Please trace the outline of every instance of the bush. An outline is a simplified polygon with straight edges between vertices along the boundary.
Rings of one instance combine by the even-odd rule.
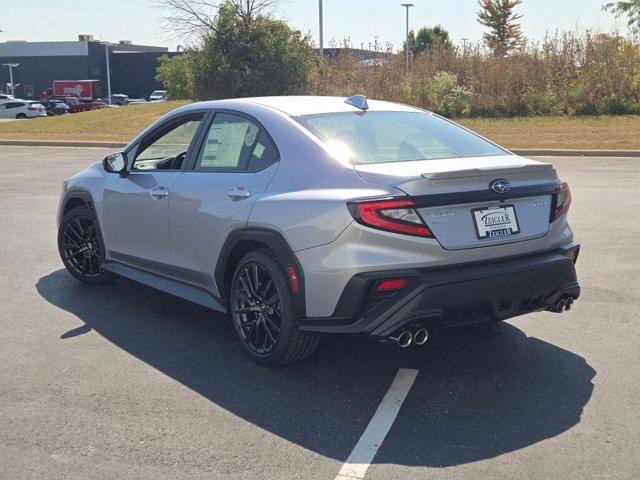
[[[286,23],[259,16],[249,21],[238,14],[234,6],[228,3],[221,5],[213,32],[205,38],[203,48],[193,53],[194,92],[197,99],[246,97],[250,96],[298,94],[304,92],[312,69],[316,64],[316,56],[307,38],[288,27]]]
[[[543,92],[531,91],[525,92],[523,95],[523,100],[526,110],[526,114],[538,116],[558,114],[557,105],[558,99],[553,91],[548,90]]]
[[[168,97],[172,100],[190,99],[194,97],[194,79],[189,54],[183,54],[170,57],[165,54],[158,58],[158,63],[156,79],[163,84],[168,93]]]
[[[430,103],[436,113],[448,117],[461,117],[469,114],[471,107],[471,100],[473,96],[473,92],[469,89],[458,84],[458,79],[456,75],[446,72],[438,72],[435,76],[429,79],[426,85],[426,92]]]
[[[622,115],[639,113],[639,105],[628,98],[623,97],[616,94],[614,94],[605,99],[601,113],[605,114]]]

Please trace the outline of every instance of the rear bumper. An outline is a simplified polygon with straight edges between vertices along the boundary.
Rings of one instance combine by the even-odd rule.
[[[570,296],[577,299],[580,291],[573,260],[567,256],[567,251],[579,249],[578,245],[570,245],[565,248],[545,253],[510,259],[449,268],[434,268],[366,273],[354,276],[347,285],[333,316],[329,318],[309,318],[301,320],[300,327],[303,331],[333,334],[364,334],[377,337],[386,337],[407,324],[419,324],[432,330],[468,324],[503,320],[532,312],[552,308],[561,298]],[[409,280],[407,286],[399,292],[382,299],[372,294],[375,286],[381,279],[404,278]]]

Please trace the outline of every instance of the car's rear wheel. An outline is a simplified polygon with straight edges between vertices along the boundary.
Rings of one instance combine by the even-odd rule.
[[[18,113],[15,118],[18,119],[26,119],[27,117],[27,115],[23,113]]]
[[[304,360],[314,352],[319,342],[319,338],[299,331],[293,301],[291,287],[282,267],[277,260],[269,251],[263,250],[249,253],[238,263],[231,283],[229,303],[234,329],[245,350],[251,358],[259,363],[272,366],[290,364]]]
[[[61,222],[58,234],[58,247],[61,258],[67,270],[77,279],[85,283],[100,284],[115,280],[118,276],[102,268],[103,248],[98,233],[97,221],[90,210],[86,207],[76,207],[69,211],[64,217]]]

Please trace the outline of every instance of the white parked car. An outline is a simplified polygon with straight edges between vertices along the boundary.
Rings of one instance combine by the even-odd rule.
[[[0,102],[1,102],[9,100],[14,100],[14,98],[12,95],[8,94],[0,94]]]
[[[36,101],[31,101],[16,99],[5,101],[0,103],[0,119],[21,119],[39,117],[45,117],[47,116],[45,107]]]
[[[157,90],[153,91],[149,98],[150,103],[151,102],[158,101],[163,101],[167,100],[167,94],[168,94],[167,90]]]

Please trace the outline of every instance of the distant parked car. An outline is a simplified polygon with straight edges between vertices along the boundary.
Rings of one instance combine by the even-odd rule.
[[[38,103],[45,107],[47,115],[52,116],[63,115],[69,113],[70,107],[61,100],[43,100]]]
[[[149,96],[149,101],[166,101],[168,97],[168,93],[167,90],[156,90]]]
[[[24,100],[19,100],[15,99],[13,100],[0,103],[0,118],[7,119],[21,119],[39,117],[47,117],[45,107],[37,102],[31,102]]]
[[[15,99],[12,95],[8,94],[0,94],[0,102],[6,100],[13,100]]]
[[[129,96],[124,94],[115,94],[111,95],[111,104],[120,106],[129,104],[130,102]]]
[[[107,106],[104,102],[100,100],[96,100],[87,102],[82,101],[76,97],[66,96],[62,97],[52,97],[52,100],[59,100],[65,103],[69,108],[69,113],[75,113],[103,108]]]
[[[142,98],[138,98],[136,99],[130,99],[129,104],[132,105],[137,104],[141,104],[150,103],[146,100]]]

